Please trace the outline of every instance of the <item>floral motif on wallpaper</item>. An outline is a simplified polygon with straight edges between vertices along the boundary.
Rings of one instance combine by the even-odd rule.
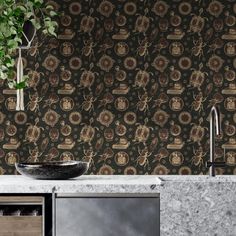
[[[226,161],[226,168],[217,170],[217,174],[236,174],[236,85],[235,81],[236,59],[236,4],[234,0],[211,0],[207,1],[199,0],[186,1],[178,0],[166,1],[162,0],[150,1],[121,0],[79,1],[72,0],[50,1],[56,11],[60,12],[58,38],[46,38],[39,35],[34,40],[33,47],[24,53],[24,71],[30,75],[29,88],[25,90],[26,107],[24,112],[15,112],[16,98],[15,91],[8,89],[1,81],[0,110],[0,174],[16,174],[14,163],[18,161],[30,161],[79,160],[90,161],[90,168],[87,174],[207,174],[205,164],[209,157],[209,124],[208,115],[212,105],[218,105],[221,111],[223,135],[217,138],[216,160]]]

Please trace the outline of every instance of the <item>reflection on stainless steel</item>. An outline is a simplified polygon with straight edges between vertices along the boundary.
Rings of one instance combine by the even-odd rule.
[[[56,203],[57,217],[56,222],[56,236],[62,236],[66,235],[75,236],[81,235],[92,236],[118,236],[122,235],[127,236],[158,236],[160,227],[159,222],[159,216],[160,212],[159,205],[159,198],[155,197],[76,197],[69,198],[64,197],[60,198],[57,198]]]

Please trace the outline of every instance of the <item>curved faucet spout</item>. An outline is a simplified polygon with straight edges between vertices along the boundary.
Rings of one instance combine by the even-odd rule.
[[[222,134],[221,133],[221,125],[220,116],[220,112],[218,108],[219,107],[213,106],[211,109],[210,117],[211,121],[214,119],[215,127],[217,136],[218,135]],[[213,127],[214,129],[214,126]]]
[[[218,135],[222,134],[221,133],[221,126],[220,113],[219,109],[215,106],[214,105],[211,109],[210,116],[210,160],[211,161],[207,162],[207,167],[209,167],[209,175],[211,176],[215,176],[215,167],[223,167],[224,165],[224,163],[219,163],[215,162],[215,157],[214,159],[215,151],[215,133]]]

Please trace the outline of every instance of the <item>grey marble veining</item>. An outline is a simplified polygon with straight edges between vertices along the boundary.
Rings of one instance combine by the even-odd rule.
[[[0,193],[49,193],[53,191],[60,193],[153,193],[160,193],[160,203],[161,209],[160,213],[161,225],[161,236],[236,236],[236,176],[219,176],[215,177],[201,176],[148,176],[83,176],[77,179],[64,181],[50,181],[34,180],[21,176],[0,176]]]

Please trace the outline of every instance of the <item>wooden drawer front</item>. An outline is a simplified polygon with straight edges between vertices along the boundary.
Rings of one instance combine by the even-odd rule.
[[[41,234],[37,233],[33,233],[29,232],[31,233],[20,232],[6,233],[1,233],[0,231],[0,236],[39,236],[40,235],[41,236]]]
[[[0,216],[0,236],[42,236],[42,224],[43,224],[42,220],[42,216]]]
[[[43,200],[44,198],[40,196],[0,196],[0,203],[29,203],[43,204]]]

